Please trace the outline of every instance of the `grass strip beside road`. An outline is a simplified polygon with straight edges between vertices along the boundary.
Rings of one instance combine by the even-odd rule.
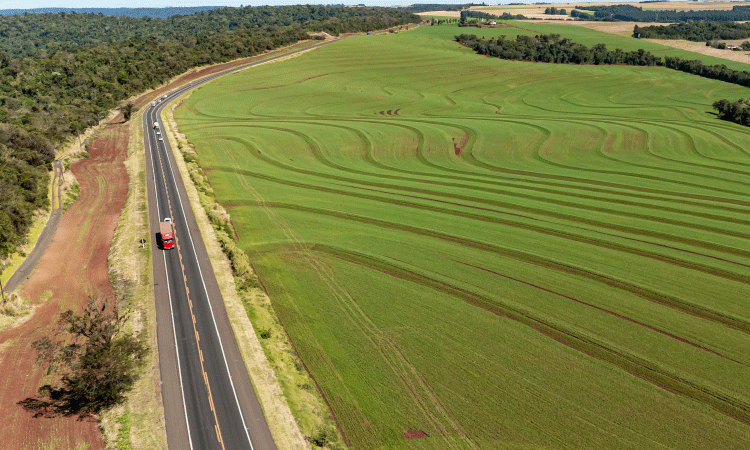
[[[118,299],[132,309],[130,320],[127,326],[133,331],[145,333],[150,350],[146,369],[129,394],[127,403],[106,411],[102,415],[101,424],[103,433],[108,443],[116,443],[118,449],[123,448],[138,450],[168,450],[161,390],[161,378],[159,366],[158,346],[156,340],[156,319],[152,264],[150,247],[145,165],[143,148],[142,111],[131,116],[129,125],[128,156],[124,162],[130,179],[128,196],[115,232],[108,257],[110,277]],[[121,431],[127,414],[130,428],[128,434]],[[141,238],[146,240],[145,249],[140,243]]]
[[[172,108],[166,109],[162,116],[165,126],[164,132],[169,140],[175,157],[211,261],[235,335],[276,445],[280,449],[308,448],[302,433],[312,434],[321,423],[321,399],[300,388],[300,376],[294,368],[296,358],[292,353],[283,331],[275,317],[266,317],[257,331],[246,310],[248,304],[263,305],[253,319],[258,319],[264,312],[270,311],[270,302],[260,288],[238,289],[230,261],[224,252],[217,233],[226,233],[224,229],[215,230],[209,217],[221,213],[215,209],[216,204],[212,195],[207,195],[206,185],[199,182],[204,176],[200,168],[194,163],[186,162],[185,152],[190,152],[188,143],[176,128],[172,114],[179,101]],[[272,350],[266,342],[262,347],[259,338],[260,331],[273,328]]]

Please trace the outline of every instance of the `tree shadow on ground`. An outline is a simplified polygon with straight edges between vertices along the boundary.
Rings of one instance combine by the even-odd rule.
[[[70,391],[63,388],[54,388],[48,384],[39,388],[37,396],[24,399],[16,403],[28,411],[34,413],[33,418],[46,418],[78,416],[78,420],[83,420],[94,413],[91,409],[86,407],[85,404]]]

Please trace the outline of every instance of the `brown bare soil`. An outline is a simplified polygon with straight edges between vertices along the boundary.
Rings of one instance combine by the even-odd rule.
[[[36,269],[23,288],[22,293],[34,308],[32,315],[23,325],[0,332],[0,365],[3,369],[3,375],[0,379],[0,434],[3,438],[3,449],[65,449],[83,447],[91,450],[104,449],[105,445],[95,417],[81,420],[75,417],[34,418],[34,412],[23,409],[18,402],[35,395],[39,386],[52,381],[35,362],[36,353],[31,349],[31,343],[55,331],[57,314],[67,309],[78,309],[87,302],[90,295],[114,296],[107,269],[107,253],[127,194],[128,178],[123,162],[127,152],[127,125],[110,122],[90,146],[90,158],[78,161],[70,168],[81,184],[81,194],[62,217],[53,240]]]
[[[402,433],[402,436],[406,439],[412,439],[427,438],[428,436],[424,431],[420,430],[409,429],[407,432]]]

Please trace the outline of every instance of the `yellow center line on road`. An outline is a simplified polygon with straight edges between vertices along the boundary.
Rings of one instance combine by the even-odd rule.
[[[174,233],[175,247],[178,253],[184,286],[188,297],[188,302],[191,316],[199,355],[201,370],[208,394],[209,405],[214,417],[215,423],[215,429],[218,441],[222,449],[225,450],[225,448],[214,404],[210,385],[204,365],[204,360],[202,350],[200,347],[200,341],[199,334],[196,327],[196,318],[193,309],[193,305],[190,297],[184,265],[182,261],[182,254],[179,239]],[[160,153],[158,151],[158,140],[157,142],[157,152],[166,194],[170,218],[174,217],[171,205],[171,199],[168,191],[164,169]]]

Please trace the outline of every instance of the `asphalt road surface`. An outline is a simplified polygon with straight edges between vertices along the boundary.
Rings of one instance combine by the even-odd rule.
[[[230,69],[190,83],[171,92],[153,106],[148,106],[143,116],[143,125],[147,170],[147,181],[157,320],[157,334],[168,445],[170,449],[275,450],[275,445],[246,369],[229,321],[213,270],[168,141],[161,133],[163,127],[158,114],[165,105],[183,93],[217,77],[288,55],[286,54]],[[169,217],[175,225],[175,249],[163,250],[159,247],[159,222]]]
[[[54,235],[63,213],[62,205],[63,201],[62,195],[63,173],[63,166],[61,160],[55,160],[53,164],[53,176],[51,200],[51,210],[50,217],[42,231],[33,249],[19,267],[8,280],[4,288],[6,292],[13,292],[22,283],[26,281],[36,267],[40,259],[53,239]]]
[[[176,449],[246,449],[255,450],[276,448],[251,384],[230,326],[217,283],[183,185],[168,146],[153,126],[164,103],[147,110],[144,116],[151,126],[146,129],[146,143],[153,177],[154,205],[150,200],[151,229],[157,231],[151,235],[155,281],[158,335],[163,385],[163,394],[166,414],[168,404],[177,407],[169,410],[178,418],[167,417],[167,434],[169,447]],[[170,217],[175,227],[175,249],[161,250],[158,245],[158,222]],[[161,351],[166,346],[172,346],[171,351]],[[184,412],[179,413],[181,403]]]

